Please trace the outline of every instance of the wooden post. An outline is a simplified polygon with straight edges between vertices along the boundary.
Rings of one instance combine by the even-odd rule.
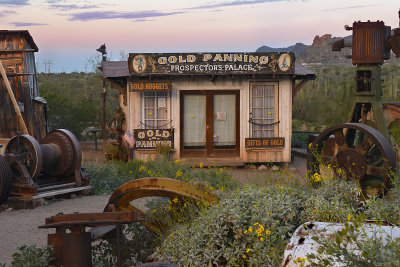
[[[103,148],[105,147],[104,145],[106,142],[106,132],[107,134],[106,125],[106,104],[107,94],[106,83],[106,79],[107,78],[103,77],[103,89],[102,93],[103,101],[103,123],[102,127],[103,133]],[[104,61],[106,61],[106,54],[103,54],[102,59]]]
[[[10,84],[5,71],[1,62],[0,60],[0,71],[7,89],[13,104],[15,110],[17,114],[17,116],[25,134],[29,134],[28,130],[26,126],[23,118],[16,100],[14,95]]]

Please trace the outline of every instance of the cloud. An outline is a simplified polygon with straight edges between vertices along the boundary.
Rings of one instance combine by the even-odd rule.
[[[29,0],[0,0],[0,5],[11,6],[16,6],[29,5]]]
[[[161,17],[174,15],[183,13],[185,12],[172,12],[166,13],[154,11],[131,12],[125,12],[103,11],[95,11],[93,12],[85,12],[73,14],[69,19],[71,21],[89,21],[94,20],[117,19],[134,19],[138,21],[148,18]]]
[[[15,11],[7,10],[3,10],[5,11],[0,11],[0,17],[2,17],[12,14],[16,14],[16,12]]]
[[[41,26],[48,25],[50,24],[38,23],[22,22],[10,22],[12,23],[8,23],[16,27],[20,27],[35,26]]]
[[[49,8],[53,9],[57,9],[63,11],[67,11],[79,9],[89,9],[96,8],[99,6],[93,5],[85,5],[81,6],[73,4],[65,5],[67,4],[53,4],[49,6],[51,7]]]
[[[272,2],[276,2],[287,1],[289,0],[252,0],[248,1],[242,0],[238,0],[236,1],[227,2],[221,3],[213,4],[197,6],[189,8],[185,8],[185,10],[192,10],[205,9],[209,9],[223,7],[239,6],[244,5],[249,5],[265,3]]]
[[[355,6],[343,7],[337,8],[327,9],[321,10],[325,12],[330,11],[335,11],[340,10],[351,9],[362,8],[367,7],[378,6],[376,5],[358,5],[360,6]]]

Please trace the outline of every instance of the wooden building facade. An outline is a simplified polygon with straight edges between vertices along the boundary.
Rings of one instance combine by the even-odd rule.
[[[48,125],[47,104],[45,100],[39,96],[36,73],[35,57],[34,53],[39,51],[39,50],[28,30],[15,30],[11,31],[5,30],[0,30],[0,60],[5,70],[15,97],[30,135],[34,136],[37,140],[41,140],[46,134]],[[22,130],[8,92],[5,85],[3,78],[0,76],[0,136],[1,139],[7,139],[12,137]]]
[[[103,77],[110,81],[112,86],[120,91],[120,105],[126,116],[126,129],[133,133],[136,141],[134,151],[134,158],[145,160],[155,156],[155,146],[160,145],[172,145],[172,157],[176,159],[220,163],[220,165],[241,165],[247,162],[278,162],[289,163],[291,159],[292,103],[294,96],[308,80],[315,79],[315,74],[301,66],[295,64],[295,57],[293,53],[194,53],[172,54],[136,54],[130,54],[128,61],[113,62],[105,60],[102,64]]]

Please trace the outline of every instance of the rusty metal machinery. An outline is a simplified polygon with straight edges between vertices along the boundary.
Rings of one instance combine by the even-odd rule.
[[[355,67],[354,77],[353,108],[346,124],[338,125],[328,129],[319,135],[312,144],[308,158],[308,168],[310,176],[321,172],[320,165],[330,164],[335,168],[335,172],[343,170],[348,180],[352,178],[360,181],[360,186],[366,198],[373,194],[383,195],[390,187],[389,172],[396,172],[396,155],[394,151],[386,118],[381,99],[382,95],[381,76],[381,66],[385,60],[390,58],[390,50],[395,53],[396,57],[400,57],[400,28],[394,30],[394,34],[392,36],[390,26],[386,26],[383,21],[371,22],[353,22],[352,28],[346,25],[344,29],[353,31],[352,41],[341,39],[335,42],[332,47],[332,51],[339,51],[345,47],[352,47],[352,62]],[[372,123],[376,129],[365,124]],[[373,121],[368,120],[373,116]]]
[[[39,144],[32,136],[25,134],[20,134],[10,139],[5,148],[4,153],[4,157],[0,157],[0,203],[5,202],[10,194],[12,196],[17,196],[23,199],[30,199],[35,195],[45,191],[62,189],[70,187],[77,187],[88,184],[88,181],[83,174],[81,170],[81,163],[82,157],[79,143],[76,137],[68,130],[61,129],[50,132]]]
[[[80,266],[84,267],[88,266],[92,266],[91,259],[91,241],[102,238],[115,239],[117,255],[117,266],[123,266],[121,252],[122,224],[126,224],[136,222],[140,222],[149,229],[157,233],[164,232],[166,229],[158,223],[153,222],[150,218],[146,218],[144,212],[133,205],[132,200],[148,197],[165,197],[171,200],[175,198],[181,200],[211,204],[219,201],[219,197],[200,188],[184,182],[172,179],[157,177],[158,178],[151,177],[134,180],[121,186],[111,195],[103,213],[64,214],[60,213],[45,220],[45,225],[39,226],[39,228],[56,228],[56,234],[48,234],[48,243],[54,250],[54,265],[68,267]],[[85,227],[93,227],[88,232]],[[165,266],[174,266],[166,264]]]
[[[313,175],[320,172],[321,165],[331,165],[336,174],[343,174],[348,180],[353,179],[358,180],[362,191],[365,197],[372,195],[381,195],[387,192],[390,187],[390,174],[394,172],[396,168],[396,155],[391,145],[381,133],[375,129],[367,125],[359,123],[346,123],[331,127],[323,132],[313,141],[308,160],[309,171]],[[328,142],[334,139],[335,142]]]

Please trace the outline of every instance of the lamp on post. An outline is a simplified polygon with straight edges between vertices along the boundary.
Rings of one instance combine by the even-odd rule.
[[[102,98],[103,102],[103,120],[102,124],[103,140],[103,146],[106,141],[106,99],[107,97],[106,80],[103,74],[102,76],[103,84]],[[106,49],[106,45],[104,44],[97,49],[95,50],[102,54],[102,60],[103,62],[107,60],[106,57],[107,54]]]

